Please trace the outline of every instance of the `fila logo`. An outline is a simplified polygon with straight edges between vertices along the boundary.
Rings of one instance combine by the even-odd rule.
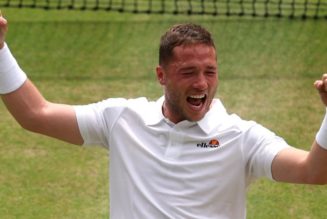
[[[218,148],[219,146],[219,141],[217,139],[213,139],[209,141],[209,143],[204,142],[200,143],[197,144],[197,147],[204,148]]]

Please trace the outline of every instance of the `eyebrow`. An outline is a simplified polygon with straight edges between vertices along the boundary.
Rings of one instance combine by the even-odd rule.
[[[195,66],[184,66],[186,67],[182,67],[178,70],[182,71],[180,70],[192,70],[198,68]],[[209,65],[211,66],[206,66],[206,69],[215,70],[218,68],[215,66]]]
[[[196,66],[187,66],[186,67],[182,67],[178,70],[180,71],[183,71],[196,69]]]
[[[207,68],[212,70],[216,70],[217,68],[217,66],[208,66]]]

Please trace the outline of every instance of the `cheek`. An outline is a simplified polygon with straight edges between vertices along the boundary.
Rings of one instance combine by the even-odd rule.
[[[169,83],[168,80],[165,86],[165,93],[169,95],[170,97],[170,99],[174,99],[175,101],[180,99],[183,95],[182,94],[184,89],[183,88],[181,85],[182,84],[176,83]]]
[[[209,84],[209,85],[213,93],[215,93],[218,87],[219,83],[219,81],[217,80],[213,81]]]
[[[214,78],[213,77],[211,81],[210,79],[210,85],[213,87],[217,87],[219,83],[219,81],[217,77]]]

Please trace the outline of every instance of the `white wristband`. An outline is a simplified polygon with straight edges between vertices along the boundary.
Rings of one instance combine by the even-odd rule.
[[[316,141],[319,145],[325,149],[327,149],[327,107],[326,109],[326,113],[320,128],[317,134],[316,135]]]
[[[19,66],[15,59],[11,53],[7,45],[6,43],[2,49],[0,49],[0,94],[4,94],[9,93],[16,90],[17,89],[22,86],[22,84],[26,81],[27,77],[26,75]]]

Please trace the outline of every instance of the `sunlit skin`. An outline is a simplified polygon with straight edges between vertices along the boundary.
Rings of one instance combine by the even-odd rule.
[[[175,123],[180,122],[184,120],[195,121],[201,120],[209,110],[217,89],[218,83],[218,77],[217,60],[215,48],[204,44],[193,44],[189,45],[175,47],[173,50],[173,57],[167,66],[158,66],[156,70],[158,80],[164,89],[165,101],[163,107],[163,112],[166,118]]]

